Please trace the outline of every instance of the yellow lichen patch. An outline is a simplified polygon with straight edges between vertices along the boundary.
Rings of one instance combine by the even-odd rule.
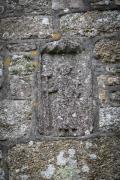
[[[102,104],[106,104],[108,101],[108,99],[107,90],[101,89],[99,93],[99,98]]]
[[[99,60],[100,58],[102,62],[106,62],[113,63],[120,61],[120,45],[119,41],[113,40],[115,41],[111,40],[102,40],[96,44],[95,47],[95,51],[94,51],[96,55],[96,56]]]
[[[37,101],[32,101],[32,107],[38,107],[39,106],[39,102]]]
[[[4,61],[4,66],[8,66],[12,65],[12,59],[9,57],[7,57]]]
[[[31,55],[34,56],[38,56],[39,54],[39,52],[35,50],[31,52]]]
[[[38,61],[32,61],[32,65],[33,67],[37,67],[39,65]]]
[[[52,39],[56,41],[61,39],[62,36],[61,35],[59,32],[54,32],[52,35]]]
[[[120,77],[115,77],[117,76],[113,77],[108,77],[107,81],[108,85],[115,85],[113,84],[118,85],[120,84]]]

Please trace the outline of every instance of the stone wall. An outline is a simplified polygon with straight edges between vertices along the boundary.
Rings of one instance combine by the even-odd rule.
[[[56,180],[120,180],[120,79],[120,0],[33,0],[0,0],[0,102],[0,180],[43,180],[47,179]]]

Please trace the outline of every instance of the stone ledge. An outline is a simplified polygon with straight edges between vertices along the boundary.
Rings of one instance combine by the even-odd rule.
[[[65,140],[41,142],[35,142],[31,141],[26,144],[19,144],[11,149],[8,154],[8,166],[10,170],[9,175],[10,180],[14,180],[19,179],[23,176],[31,180],[34,178],[34,180],[43,179],[51,179],[55,180],[64,179],[70,179],[70,180],[74,179],[78,180],[79,179],[90,179],[94,178],[99,179],[99,178],[104,179],[108,178],[111,179],[120,177],[119,160],[119,146],[120,142],[118,138],[114,136],[112,137],[102,137],[98,139],[82,141],[76,140]]]
[[[1,128],[0,134],[0,138],[1,140],[8,139],[16,139],[16,138],[25,136],[29,134],[31,126],[31,114],[32,116],[31,107],[31,102],[27,100],[2,100],[0,106],[0,130]]]
[[[24,14],[41,15],[47,15],[51,14],[51,9],[52,11],[51,4],[51,0],[34,0],[36,1],[32,0],[28,1],[29,0],[19,0],[19,2],[15,1],[7,0],[7,2],[3,1],[5,2],[2,2],[0,4],[0,9],[1,17],[19,16],[22,16]]]
[[[117,11],[109,11],[99,12],[96,11],[92,12],[87,12],[83,14],[76,13],[68,15],[63,16],[60,20],[60,24],[61,32],[65,35],[69,36],[74,35],[78,35],[82,37],[93,37],[107,34],[108,35],[112,35],[112,33],[117,32],[119,32],[120,28],[120,13]]]
[[[17,17],[2,19],[1,20],[0,38],[3,39],[7,40],[8,39],[25,39],[34,37],[39,38],[43,38],[50,34],[52,31],[52,24],[50,23],[51,21],[51,17],[37,16],[24,16],[17,18]]]

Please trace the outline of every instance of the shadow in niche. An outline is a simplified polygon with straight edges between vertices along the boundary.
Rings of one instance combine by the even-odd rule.
[[[76,132],[77,134],[77,128],[59,128],[58,131],[58,135],[61,137],[66,137],[73,136],[77,136]]]

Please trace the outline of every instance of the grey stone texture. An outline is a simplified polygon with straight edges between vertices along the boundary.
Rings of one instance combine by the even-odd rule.
[[[87,12],[83,14],[79,14],[75,13],[76,14],[70,14],[62,17],[60,21],[60,25],[61,29],[62,32],[69,35],[77,35],[75,34],[82,36],[90,37],[94,37],[99,35],[103,36],[102,35],[108,34],[108,35],[114,32],[119,32],[120,26],[120,16],[118,11],[110,12],[112,11],[107,11],[101,12],[96,11],[92,12]]]
[[[1,39],[22,39],[35,37],[38,38],[42,37],[44,38],[45,36],[50,34],[52,30],[51,29],[50,25],[51,25],[50,21],[50,17],[38,16],[21,16],[23,17],[18,17],[6,18],[1,20],[1,24],[0,33]]]
[[[0,114],[0,126],[1,130],[0,137],[1,141],[3,138],[3,140],[7,138],[9,139],[13,138],[17,138],[28,134],[30,130],[32,122],[31,121],[31,113],[32,115],[31,109],[31,105],[29,101],[23,100],[19,101],[19,100],[10,101],[12,100],[3,100],[5,101],[1,101],[0,108],[1,113]]]
[[[62,135],[69,134],[76,136],[77,135],[83,134],[87,131],[91,132],[92,122],[91,111],[92,101],[90,97],[92,92],[92,86],[90,60],[90,54],[88,51],[88,54],[84,53],[80,54],[58,55],[51,56],[46,54],[42,56],[42,64],[43,66],[41,74],[42,82],[42,86],[41,88],[43,92],[42,96],[43,102],[43,110],[42,112],[43,116],[42,121],[44,121],[45,134],[47,134],[47,129],[53,128],[54,134],[57,133]]]
[[[120,10],[120,4],[118,0],[57,0],[1,0],[0,3],[0,180],[44,180],[48,179],[55,180],[118,180],[120,177],[120,144],[119,140],[120,134]]]
[[[41,179],[41,180],[48,179],[60,180],[62,179],[67,180],[67,179],[71,180],[75,180],[86,179],[92,180],[93,178],[97,180],[104,179],[118,179],[120,175],[120,169],[119,165],[120,155],[119,148],[120,150],[120,143],[119,138],[114,137],[107,137],[96,139],[83,141],[71,140],[48,141],[38,142],[33,142],[31,141],[26,144],[22,144],[12,148],[8,153],[8,162],[10,169],[10,180],[20,180],[23,175],[27,179],[32,180],[32,179],[36,180]]]
[[[22,14],[41,14],[45,15],[46,14],[50,14],[51,12],[51,0],[17,0],[19,1],[15,0],[2,0],[1,3],[0,10],[1,16],[5,17],[10,16],[22,16]]]

